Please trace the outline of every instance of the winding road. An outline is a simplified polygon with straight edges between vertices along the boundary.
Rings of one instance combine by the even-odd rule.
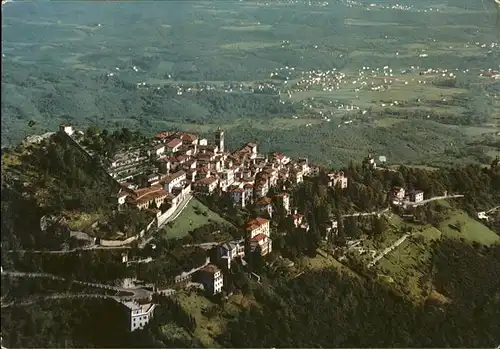
[[[94,283],[76,280],[70,280],[66,278],[51,274],[45,273],[17,272],[19,271],[2,271],[1,274],[20,278],[24,277],[31,278],[48,278],[54,280],[68,281],[85,286],[127,293],[130,294],[125,296],[114,296],[95,294],[60,294],[44,297],[41,299],[55,299],[72,297],[75,298],[89,297],[100,298],[111,298],[118,301],[122,300],[139,299],[150,298],[154,292],[141,288],[125,288],[104,284]],[[22,304],[23,302],[18,303],[13,303],[1,306],[4,307],[14,304]],[[36,300],[30,300],[27,302],[36,302]]]
[[[71,253],[79,251],[94,250],[110,250],[129,249],[132,247],[128,246],[104,246],[94,245],[92,246],[84,247],[65,250],[9,250],[6,252],[13,253],[37,253],[58,254],[62,254]]]
[[[112,299],[120,303],[121,298],[116,296],[112,296],[99,294],[73,294],[69,293],[67,294],[60,294],[45,296],[37,296],[27,300],[23,300],[18,302],[14,301],[10,303],[1,305],[0,308],[7,308],[13,306],[24,306],[34,304],[42,300],[72,299],[71,298],[77,299],[80,298],[89,298],[108,299]]]

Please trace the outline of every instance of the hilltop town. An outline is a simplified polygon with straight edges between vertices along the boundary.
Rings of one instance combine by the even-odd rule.
[[[2,258],[2,278],[69,280],[88,290],[54,294],[37,299],[2,299],[2,308],[33,304],[44,299],[54,301],[71,297],[111,300],[125,309],[124,329],[129,332],[150,328],[158,307],[177,309],[174,318],[205,345],[218,345],[215,338],[222,333],[206,334],[206,328],[220,310],[217,304],[239,305],[254,300],[248,293],[248,288],[266,289],[273,281],[283,278],[292,280],[317,269],[327,269],[377,280],[382,276],[391,280],[392,287],[402,296],[424,301],[435,293],[428,280],[418,289],[411,288],[412,278],[392,271],[399,262],[392,261],[391,256],[416,244],[430,249],[436,229],[443,235],[465,238],[486,245],[498,242],[498,235],[487,228],[496,229],[498,207],[477,211],[475,220],[458,208],[468,209],[465,189],[459,180],[442,180],[443,173],[416,169],[391,168],[384,163],[377,163],[373,154],[368,154],[363,163],[338,170],[329,170],[309,162],[307,158],[293,159],[282,153],[261,154],[256,143],[248,142],[235,151],[226,148],[224,130],[218,128],[210,137],[204,138],[192,132],[170,131],[158,132],[152,138],[142,137],[124,129],[113,134],[91,127],[82,131],[64,123],[57,132],[27,137],[21,151],[34,154],[36,149],[50,148],[51,142],[61,142],[66,149],[74,149],[91,161],[93,173],[103,172],[110,184],[100,190],[113,194],[109,201],[113,214],[121,213],[138,217],[142,223],[127,233],[99,235],[99,229],[73,230],[71,218],[58,220],[56,212],[42,217],[40,224],[46,232],[51,224],[66,226],[66,239],[72,240],[72,248],[52,249],[32,247],[10,248],[3,253],[16,258]],[[101,265],[116,265],[115,272],[93,277],[74,271],[69,279],[58,259],[82,253],[99,253],[107,256]],[[197,216],[217,215],[221,225],[208,219],[197,228],[184,229],[184,237],[173,236],[174,225],[185,221],[194,201],[198,207]],[[488,169],[470,168],[485,179],[498,174],[498,159]],[[409,266],[416,278],[423,277],[421,265]],[[46,257],[57,265],[46,271],[41,261]],[[31,255],[30,259],[23,262],[22,269],[16,267],[16,260]],[[494,202],[494,192],[490,199],[483,195],[483,203]],[[6,159],[13,163],[14,153],[6,153]],[[95,221],[90,226],[97,227],[105,222]],[[123,139],[118,147],[113,143],[115,139]],[[203,238],[192,238],[199,233]]]

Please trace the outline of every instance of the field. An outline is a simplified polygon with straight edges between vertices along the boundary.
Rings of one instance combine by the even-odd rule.
[[[488,245],[500,242],[500,237],[494,232],[479,222],[472,219],[465,213],[460,211],[451,213],[448,218],[440,223],[439,229],[445,236],[456,238],[462,238],[470,242],[477,242],[481,244]]]
[[[216,223],[227,224],[229,223],[216,213],[212,211],[195,198],[193,198],[178,217],[173,221],[167,225],[167,227],[163,230],[165,238],[169,239],[176,238],[181,238],[187,235],[191,231],[195,229],[211,223]]]
[[[439,228],[428,226],[422,226],[417,228],[415,233],[377,263],[376,268],[380,278],[395,285],[399,289],[417,301],[425,300],[430,296],[439,296],[433,292],[430,264],[432,242],[444,238],[462,238],[468,243],[476,242],[487,245],[500,242],[500,237],[485,226],[470,217],[461,210],[448,210],[448,216],[439,224]],[[387,244],[391,244],[397,238],[391,236]]]
[[[497,69],[500,56],[497,33],[481,2],[462,5],[445,0],[432,0],[423,4],[405,1],[405,9],[392,8],[389,1],[380,1],[375,9],[364,3],[336,2],[327,5],[306,1],[260,3],[252,1],[196,2],[98,3],[10,3],[3,7],[3,58],[2,144],[13,144],[29,134],[54,130],[61,121],[81,126],[93,124],[106,128],[127,127],[153,132],[163,129],[185,129],[207,135],[220,125],[227,130],[227,146],[234,148],[251,139],[259,143],[262,151],[277,150],[296,156],[308,156],[315,162],[337,167],[344,165],[350,160],[360,161],[370,149],[394,163],[439,165],[462,162],[488,162],[496,153],[494,147],[481,146],[471,151],[467,144],[499,131],[498,81],[478,77],[480,70]],[[314,74],[329,71],[328,77],[316,82]],[[245,85],[245,91],[235,87],[228,87],[228,83]],[[260,90],[267,83],[271,88]]]

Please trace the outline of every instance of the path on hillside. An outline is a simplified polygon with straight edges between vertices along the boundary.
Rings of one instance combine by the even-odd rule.
[[[367,266],[369,268],[373,267],[376,263],[386,255],[391,252],[405,241],[408,237],[412,235],[411,233],[406,233],[406,234],[397,240],[390,246],[385,249],[370,262]]]
[[[185,247],[199,247],[206,250],[209,250],[214,247],[223,243],[218,242],[206,242],[208,243],[192,244],[187,244],[182,246]]]
[[[390,208],[387,208],[381,211],[376,211],[361,213],[363,212],[354,213],[350,214],[346,214],[342,215],[343,218],[348,217],[368,216],[373,215],[380,215],[385,213],[389,211]]]
[[[126,299],[136,299],[149,298],[152,294],[152,292],[145,289],[136,287],[134,288],[126,288],[113,286],[111,285],[95,283],[69,279],[59,276],[47,273],[24,272],[12,271],[2,271],[1,274],[6,275],[13,277],[43,278],[48,278],[53,280],[70,281],[74,283],[86,286],[111,290],[118,292],[122,292],[131,293],[133,295],[123,296],[119,296],[119,298]]]

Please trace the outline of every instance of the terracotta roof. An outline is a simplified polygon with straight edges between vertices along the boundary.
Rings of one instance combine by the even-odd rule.
[[[216,266],[212,264],[208,264],[208,265],[202,268],[201,270],[204,270],[202,271],[207,272],[213,274],[219,270]]]
[[[183,141],[193,142],[197,140],[199,138],[196,135],[188,133],[180,133],[179,136],[179,138]]]
[[[250,241],[253,241],[258,242],[263,240],[267,238],[268,237],[264,234],[260,233],[253,237]]]
[[[274,153],[273,156],[275,159],[281,160],[285,157],[284,154],[280,153]]]
[[[149,202],[156,199],[163,198],[167,198],[171,195],[160,186],[156,185],[148,188],[142,188],[135,191],[133,195],[128,197],[128,201],[130,204],[134,204],[138,205]]]
[[[182,142],[180,139],[176,138],[170,141],[166,144],[168,148],[173,148],[183,143]]]
[[[271,198],[265,196],[260,198],[256,201],[256,205],[267,205],[271,204],[272,201]]]
[[[235,188],[231,191],[234,192],[239,192],[240,193],[244,191],[244,189],[240,188]]]
[[[245,229],[252,231],[258,228],[267,223],[269,223],[269,220],[262,218],[258,217],[254,219],[253,219],[248,222],[247,223],[247,228]]]
[[[253,184],[249,183],[246,183],[244,186],[245,189],[249,189],[253,188]]]

